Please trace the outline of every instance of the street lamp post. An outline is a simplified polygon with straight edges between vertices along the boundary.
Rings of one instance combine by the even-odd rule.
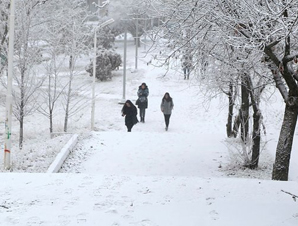
[[[135,55],[135,70],[139,69],[138,68],[138,53],[139,37],[139,33],[138,35],[139,31],[138,18],[136,18],[136,36],[135,41],[136,39]]]
[[[7,85],[6,106],[6,110],[5,131],[5,135],[4,156],[4,167],[5,169],[9,169],[11,164],[10,165],[11,144],[11,140],[12,108],[12,86],[13,64],[14,42],[14,36],[15,6],[15,2],[16,1],[12,0],[10,2],[10,9],[9,30],[9,39],[8,60],[8,72]]]
[[[124,37],[124,45],[123,62],[123,93],[122,98],[118,103],[120,104],[124,104],[126,100],[126,66],[127,50],[127,28],[125,28]]]
[[[94,51],[93,68],[93,74],[92,91],[92,99],[91,116],[91,130],[94,130],[94,123],[95,105],[95,90],[96,72],[96,67],[97,49],[97,30],[100,28],[102,28],[114,22],[114,19],[110,19],[104,22],[94,29]]]
[[[96,77],[95,79],[96,75],[96,59],[97,53],[96,55],[97,51],[96,52],[97,48],[97,33],[96,35],[97,29],[95,29],[94,34],[95,32],[94,37],[94,51],[93,68],[93,74],[92,91],[92,102],[91,119],[91,130],[94,130],[94,121],[95,105],[95,83]]]

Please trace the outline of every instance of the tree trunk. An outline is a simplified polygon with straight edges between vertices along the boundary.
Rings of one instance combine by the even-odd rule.
[[[249,126],[249,94],[248,85],[247,76],[245,73],[242,77],[241,86],[241,100],[242,98],[241,111],[242,115],[241,116],[241,137],[242,141],[246,144],[248,136]]]
[[[248,85],[248,89],[250,94],[253,112],[254,112],[253,117],[253,124],[252,145],[252,155],[251,160],[249,166],[252,170],[258,167],[259,157],[260,153],[260,149],[261,133],[260,134],[261,126],[261,122],[262,116],[261,112],[259,108],[260,98],[261,94],[265,87],[266,86],[260,86],[260,83],[257,84],[258,88],[254,88],[253,85],[252,80],[250,76],[247,76]]]
[[[71,62],[72,67],[70,69],[70,75],[69,80],[68,91],[66,99],[66,106],[65,113],[64,128],[64,132],[67,132],[68,123],[69,113],[69,108],[71,99],[72,87],[73,71],[74,64],[73,59],[74,61],[73,57],[71,58],[72,64]]]
[[[71,91],[70,87],[69,90],[67,98],[65,113],[64,128],[64,132],[67,132],[68,123],[69,113],[70,97],[70,89]]]
[[[19,120],[20,125],[20,129],[19,140],[19,149],[22,150],[23,144],[23,133],[24,129],[23,127],[24,121],[24,117],[22,111],[21,112],[20,121]]]
[[[25,102],[24,104],[25,93],[24,80],[24,76],[25,72],[23,71],[21,75],[21,83],[20,90],[21,94],[20,99],[20,110],[19,115],[20,113],[19,119],[20,126],[19,143],[19,148],[22,149],[23,145],[23,134],[24,114]]]
[[[259,158],[260,150],[260,142],[261,138],[260,133],[260,123],[261,115],[259,111],[255,111],[253,115],[253,131],[252,138],[253,142],[252,149],[252,157],[250,165],[251,170],[252,169],[254,169],[258,167]]]
[[[230,81],[229,88],[228,98],[229,100],[229,109],[227,122],[226,126],[227,136],[230,137],[234,136],[234,134],[232,130],[232,121],[233,117],[234,101],[233,94],[234,94],[233,90],[233,86],[231,82]]]
[[[50,132],[52,135],[53,131],[53,112],[51,109],[50,111],[49,117],[50,121]]]
[[[233,129],[233,134],[236,139],[239,129],[242,119],[242,111],[243,110],[239,109],[239,112],[237,116],[235,117]]]
[[[275,162],[273,166],[272,179],[277,180],[287,181],[288,178],[290,159],[294,134],[297,120],[298,110],[298,97],[290,96],[287,101],[284,116],[283,122],[280,134],[276,152]]]

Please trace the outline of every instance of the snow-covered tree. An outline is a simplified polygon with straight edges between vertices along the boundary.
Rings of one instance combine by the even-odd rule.
[[[84,108],[88,102],[76,96],[72,87],[73,80],[75,80],[77,64],[80,56],[88,54],[92,45],[90,41],[92,36],[92,25],[88,24],[90,15],[87,9],[86,1],[82,0],[67,0],[62,2],[58,0],[53,0],[45,6],[44,11],[49,12],[47,16],[47,21],[45,24],[42,38],[46,44],[46,48],[45,52],[50,56],[51,62],[46,66],[51,66],[52,68],[48,67],[48,71],[54,73],[49,75],[49,83],[53,81],[52,85],[59,80],[61,84],[59,89],[55,86],[49,85],[49,89],[53,89],[47,93],[49,102],[47,115],[51,115],[50,119],[52,118],[54,104],[59,96],[63,97],[63,106],[65,110],[64,131],[67,133],[69,117],[74,114],[80,109]],[[57,66],[65,62],[65,59],[68,63],[68,78],[62,82],[61,78],[59,78],[59,70]],[[50,79],[54,75],[54,81]],[[50,125],[54,124],[50,120]]]
[[[259,58],[265,54],[265,62],[264,67],[271,69],[271,77],[275,82],[275,84],[284,100],[286,104],[283,122],[276,152],[276,156],[272,178],[276,180],[287,180],[288,176],[290,159],[295,127],[297,121],[298,109],[298,85],[297,87],[298,75],[296,69],[296,60],[298,56],[297,45],[298,17],[297,13],[298,7],[298,2],[282,0],[274,1],[259,1],[255,0],[247,1],[238,1],[228,0],[226,1],[210,3],[214,10],[210,11],[213,19],[209,21],[220,30],[224,36],[225,42],[234,47],[248,51],[253,51],[259,53]]]
[[[9,1],[7,0],[0,0],[0,78],[3,73],[3,71],[5,67],[7,64],[7,44],[8,26],[8,19],[9,5]]]
[[[153,29],[152,34],[153,46],[152,50],[153,59],[149,62],[157,66],[165,66],[172,67],[177,70],[181,70],[180,63],[182,57],[186,54],[193,56],[193,68],[192,73],[196,75],[200,84],[205,84],[209,95],[217,95],[213,93],[225,93],[229,99],[229,110],[227,128],[227,135],[231,137],[236,135],[240,125],[242,142],[246,145],[250,144],[248,135],[249,127],[249,116],[250,96],[257,100],[260,100],[260,96],[261,92],[254,92],[254,87],[261,82],[263,87],[270,80],[267,76],[269,70],[261,64],[262,54],[252,49],[247,49],[240,46],[236,46],[226,40],[227,34],[232,36],[235,32],[230,30],[226,33],[223,31],[224,25],[218,23],[218,17],[225,18],[225,16],[217,13],[223,9],[217,6],[217,2],[185,0],[187,1],[162,1],[163,7],[156,9],[161,12],[164,17],[163,21],[158,28]],[[254,120],[254,128],[259,129],[252,136],[252,150],[258,152],[254,145],[260,146],[258,140],[260,133],[262,115],[258,105],[260,101],[256,101],[253,109],[255,114],[259,116],[259,120]],[[245,165],[255,168],[255,157],[245,157]],[[238,101],[239,113],[232,127],[234,107]],[[247,151],[243,151],[244,156],[247,156]],[[241,92],[237,91],[241,88]]]
[[[42,59],[37,37],[40,32],[40,23],[38,15],[42,6],[46,1],[35,0],[31,1],[21,1],[16,4],[15,47],[15,61],[14,80],[17,85],[13,90],[14,103],[13,112],[20,124],[19,147],[22,148],[24,136],[24,118],[36,110],[36,103],[37,91],[44,81],[44,76],[39,74],[34,68],[34,66],[40,63]]]
[[[240,68],[237,64],[244,63],[243,67],[244,71],[241,74],[242,82],[246,75],[252,76],[248,69],[257,69],[256,72],[261,71],[267,71],[263,74],[259,74],[257,81],[262,77],[268,79],[267,75],[271,72],[269,79],[274,82],[286,104],[284,119],[276,152],[276,158],[274,166],[272,178],[278,180],[287,180],[288,176],[289,164],[295,127],[297,121],[298,107],[298,88],[297,84],[298,76],[296,69],[297,56],[297,19],[298,1],[279,0],[275,1],[243,0],[234,0],[212,1],[205,0],[199,1],[187,0],[185,1],[165,1],[166,6],[162,10],[165,17],[165,22],[160,26],[161,28],[156,32],[154,37],[162,38],[161,46],[165,44],[169,47],[164,49],[154,56],[155,59],[162,59],[162,64],[167,65],[170,59],[177,57],[181,52],[190,51],[196,59],[195,63],[202,62],[202,56],[212,56],[216,58],[220,56],[222,51],[218,51],[219,46],[227,46],[234,49],[237,61],[231,62],[233,67]],[[260,114],[260,110],[254,107],[255,115]],[[252,62],[256,62],[259,68],[253,67]],[[247,81],[245,87],[249,88]],[[252,91],[247,90],[253,95]],[[254,57],[253,61],[250,59]]]
[[[59,105],[59,99],[63,93],[66,85],[63,85],[62,78],[61,80],[62,75],[61,74],[63,70],[63,63],[67,60],[65,57],[61,59],[59,57],[59,45],[54,47],[52,42],[52,45],[47,50],[47,54],[49,54],[49,58],[47,62],[44,63],[46,72],[46,76],[47,78],[45,82],[47,88],[41,92],[40,97],[42,101],[38,109],[38,111],[49,119],[49,128],[51,135],[54,131],[54,119],[56,106]]]
[[[150,1],[146,0],[129,0],[125,2],[125,6],[123,6],[123,1],[119,0],[115,0],[110,2],[109,7],[109,16],[115,19],[116,22],[112,26],[115,30],[116,34],[124,33],[125,29],[134,37],[136,42],[140,40],[136,38],[142,36],[146,31],[151,29],[154,24],[154,20],[158,21],[157,20],[162,17],[153,13],[156,12],[152,8]],[[140,42],[137,43],[140,45]]]

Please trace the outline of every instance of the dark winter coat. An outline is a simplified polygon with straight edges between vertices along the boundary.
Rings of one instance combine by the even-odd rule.
[[[140,85],[137,93],[138,97],[138,98],[136,102],[136,103],[138,106],[138,108],[147,108],[148,106],[148,98],[147,98],[149,95],[149,89],[147,85],[146,84],[144,89],[142,89],[142,84],[141,87]]]
[[[125,101],[128,102],[130,105],[130,107],[129,107],[125,104],[122,109],[122,115],[126,116],[125,117],[125,125],[129,127],[131,127],[137,123],[138,122],[137,115],[137,109],[133,103],[129,100]]]

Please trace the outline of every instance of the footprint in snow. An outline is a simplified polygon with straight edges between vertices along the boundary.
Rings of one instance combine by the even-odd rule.
[[[141,221],[141,226],[155,226],[158,225],[152,222],[148,219],[145,219]]]
[[[71,221],[70,218],[70,216],[64,215],[59,215],[58,217],[59,221],[59,225],[69,225]]]
[[[80,224],[87,224],[87,213],[81,213],[76,216],[77,219],[77,223]]]
[[[208,205],[212,205],[214,200],[216,199],[212,197],[209,197],[207,198],[206,199]]]
[[[28,220],[26,225],[28,226],[41,225],[44,223],[39,219],[41,218],[38,217],[30,217]]]
[[[122,218],[127,219],[131,219],[134,218],[130,215],[123,215]]]
[[[214,220],[218,220],[219,218],[218,213],[214,210],[210,211],[209,214],[210,214],[212,219]]]
[[[6,220],[9,224],[19,224],[20,220],[18,218],[12,217],[7,217]]]
[[[107,210],[106,213],[108,213],[117,214],[118,212],[115,208],[111,208]]]
[[[73,191],[73,189],[69,188],[71,189],[65,189],[64,193],[66,194],[70,194],[71,195]]]

